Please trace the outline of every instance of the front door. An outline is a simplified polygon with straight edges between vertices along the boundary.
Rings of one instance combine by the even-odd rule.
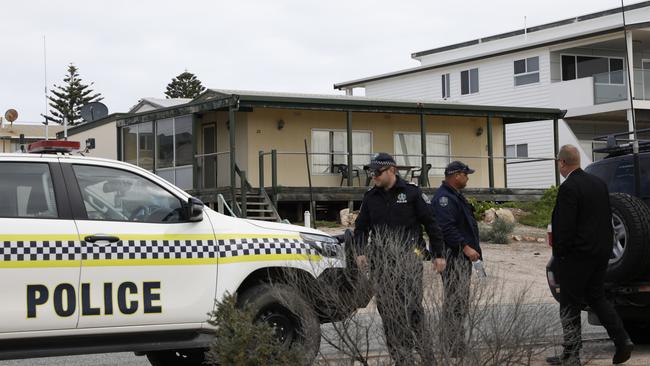
[[[182,213],[184,198],[174,193],[172,188],[152,174],[127,169],[118,163],[113,167],[89,165],[83,161],[71,164],[62,164],[67,181],[76,181],[70,194],[83,202],[82,212],[75,212],[76,221],[82,242],[84,255],[81,266],[80,293],[81,310],[78,328],[109,327],[143,325],[161,325],[175,323],[201,323],[207,319],[206,313],[213,309],[217,274],[216,255],[209,253],[214,241],[212,226],[206,216],[201,222],[186,222]]]
[[[79,305],[77,300],[80,266],[80,242],[69,207],[62,176],[58,162],[28,161],[3,161],[0,157],[0,295],[2,300],[0,310],[0,334],[17,332],[74,329],[78,321]]]

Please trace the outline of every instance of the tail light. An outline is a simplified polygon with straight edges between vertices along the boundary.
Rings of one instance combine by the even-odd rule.
[[[550,224],[548,224],[547,229],[547,241],[548,245],[552,247],[553,245],[553,240],[552,225]]]

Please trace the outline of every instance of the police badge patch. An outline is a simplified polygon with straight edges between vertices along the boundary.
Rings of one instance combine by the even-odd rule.
[[[400,193],[397,197],[397,203],[407,203],[406,197],[407,197],[405,193]]]
[[[446,207],[448,204],[448,198],[444,196],[439,198],[439,205],[442,207]]]

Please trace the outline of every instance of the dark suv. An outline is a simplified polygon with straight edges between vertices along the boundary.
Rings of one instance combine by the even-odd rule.
[[[612,241],[612,251],[607,272],[605,285],[609,299],[615,306],[634,342],[643,343],[650,341],[650,140],[640,141],[638,154],[633,154],[631,145],[627,139],[628,132],[597,138],[596,141],[607,141],[607,147],[593,150],[594,152],[607,154],[603,159],[586,166],[585,171],[602,179],[607,185],[610,192],[610,201],[614,234]],[[547,279],[553,296],[559,301],[560,280],[555,269],[554,261],[552,257],[547,266]],[[593,313],[589,312],[589,322],[598,325],[599,321]],[[650,135],[650,129],[636,131],[638,136]]]

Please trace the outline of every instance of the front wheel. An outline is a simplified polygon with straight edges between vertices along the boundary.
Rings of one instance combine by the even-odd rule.
[[[172,350],[149,352],[146,355],[152,366],[203,366],[205,359],[205,349],[190,349],[186,350]]]
[[[263,321],[270,325],[274,330],[277,340],[286,347],[298,346],[301,351],[306,355],[306,362],[310,365],[315,358],[320,346],[321,333],[319,320],[313,308],[301,295],[297,290],[286,284],[260,284],[245,291],[238,297],[238,302],[242,307],[246,306],[253,310],[256,321]]]

